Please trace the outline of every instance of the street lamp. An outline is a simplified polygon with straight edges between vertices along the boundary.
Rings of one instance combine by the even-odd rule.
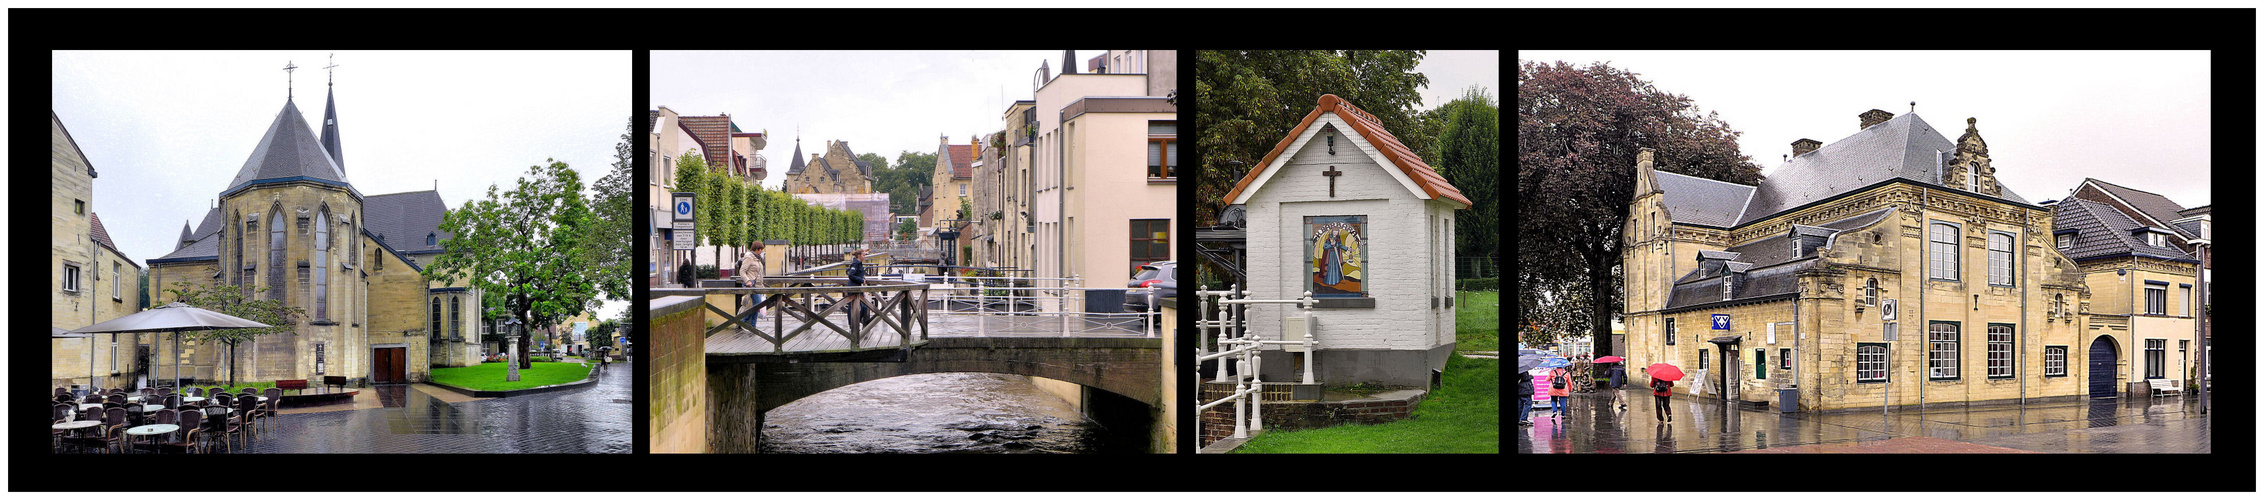
[[[518,349],[522,323],[515,317],[504,321],[504,326],[506,337],[506,359],[508,366],[507,381],[515,382],[520,380],[519,369],[519,357],[524,354]]]

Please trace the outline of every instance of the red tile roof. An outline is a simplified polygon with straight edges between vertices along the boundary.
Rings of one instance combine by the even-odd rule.
[[[976,154],[973,145],[946,145],[950,157],[953,179],[968,179],[972,177],[972,163]]]
[[[1322,95],[1316,107],[1283,137],[1277,144],[1224,198],[1230,204],[1253,184],[1260,175],[1309,127],[1325,112],[1334,112],[1397,167],[1432,199],[1452,200],[1467,208],[1473,203],[1388,131],[1370,114],[1334,94]]]
[[[731,117],[727,116],[678,116],[679,122],[697,137],[702,146],[705,159],[711,167],[719,169],[731,165],[729,139],[732,135]]]

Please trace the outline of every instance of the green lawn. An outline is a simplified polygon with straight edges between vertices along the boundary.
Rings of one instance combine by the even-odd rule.
[[[1456,302],[1456,349],[1462,351],[1499,351],[1498,333],[1499,329],[1499,291],[1458,291]]]
[[[1380,425],[1351,424],[1327,428],[1295,431],[1268,431],[1254,438],[1234,453],[1499,453],[1499,360],[1465,358],[1458,355],[1450,358],[1441,389],[1429,395],[1419,404],[1412,418]]]
[[[506,382],[508,364],[501,362],[492,362],[467,367],[447,368],[433,368],[431,382],[476,390],[491,391],[515,390],[568,383],[582,380],[588,377],[589,367],[579,363],[534,362],[531,368],[520,370],[520,382]]]

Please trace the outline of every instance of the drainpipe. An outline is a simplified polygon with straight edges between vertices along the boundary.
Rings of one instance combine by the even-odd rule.
[[[1931,285],[1930,261],[1929,262],[1929,271],[1919,280],[1920,286],[1919,313],[1918,317],[1920,354],[1917,359],[1921,361],[1916,381],[1919,391],[1921,412],[1924,412],[1925,396],[1925,388],[1929,367],[1926,363],[1925,353],[1930,330],[1927,326],[1925,311],[1925,292]],[[1929,203],[1931,193],[1921,189],[1920,211],[1923,234],[1930,236],[1931,224],[1923,218]],[[1926,240],[1924,250],[1930,260],[1931,241],[1929,236]]]
[[[2023,217],[2022,226],[2019,230],[2019,239],[2013,257],[2018,264],[2014,268],[2016,286],[2020,287],[2021,295],[2019,322],[2014,326],[2019,333],[2019,342],[2014,350],[2015,358],[2014,372],[2020,381],[2020,406],[2025,409],[2026,385],[2027,376],[2024,370],[2024,352],[2032,345],[2028,338],[2029,324],[2027,293],[2029,284],[2021,280],[2019,271],[2027,263],[2019,261],[2019,256],[2025,252],[2028,217]],[[2028,280],[2035,280],[2031,272]]]
[[[2197,305],[2189,305],[2193,310],[2199,347],[2196,368],[2196,383],[2201,404],[2201,414],[2206,415],[2209,408],[2208,381],[2209,338],[2204,327],[2208,314],[2205,302],[2207,282],[2204,275],[2208,260],[2205,256],[2205,244],[2197,244],[2195,255],[2200,262],[2196,262],[2196,291],[2189,301]]]

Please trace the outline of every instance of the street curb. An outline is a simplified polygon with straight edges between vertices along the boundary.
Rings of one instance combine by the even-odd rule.
[[[591,376],[579,381],[561,384],[523,389],[503,391],[494,391],[478,390],[429,381],[425,383],[471,397],[484,398],[496,398],[527,395],[576,389],[595,384],[599,379],[601,372],[593,371]]]

